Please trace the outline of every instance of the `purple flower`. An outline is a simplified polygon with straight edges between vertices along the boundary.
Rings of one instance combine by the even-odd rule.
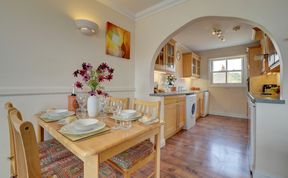
[[[91,64],[89,63],[87,63],[86,66],[87,70],[89,70],[93,68]]]
[[[113,75],[110,74],[106,76],[106,79],[109,81],[113,79]]]
[[[78,77],[79,71],[80,70],[77,70],[73,73],[74,77]]]
[[[98,82],[103,82],[105,80],[105,76],[101,75],[99,75],[98,78]]]
[[[86,83],[89,79],[90,81],[90,76],[87,74],[86,73],[83,77],[83,79]]]
[[[84,70],[80,70],[79,73],[81,76],[87,75],[86,74],[87,71],[83,69]]]
[[[109,68],[108,71],[111,75],[114,71],[114,69],[113,68]]]
[[[91,90],[93,91],[88,92],[91,96],[95,96],[96,95],[95,91]]]
[[[102,90],[98,90],[96,91],[98,95],[102,95],[103,93],[103,91]]]
[[[85,62],[82,63],[82,68],[83,70],[87,70],[87,66]]]
[[[82,89],[83,89],[83,84],[81,82],[77,81],[75,84],[76,87]]]

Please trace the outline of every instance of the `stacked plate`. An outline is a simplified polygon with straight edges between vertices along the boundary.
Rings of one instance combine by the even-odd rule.
[[[53,121],[57,121],[65,118],[69,116],[71,116],[75,114],[75,112],[69,111],[66,109],[54,109],[52,110],[48,110],[44,113],[40,115],[40,118],[47,120]]]
[[[99,121],[96,119],[79,119],[81,120],[77,120],[69,124],[63,126],[60,130],[61,133],[73,135],[79,135],[88,134],[94,132],[96,132],[102,129],[106,126],[104,122]]]
[[[122,110],[122,112],[118,115],[111,117],[113,119],[118,120],[131,121],[139,119],[139,118],[143,115],[135,110]]]

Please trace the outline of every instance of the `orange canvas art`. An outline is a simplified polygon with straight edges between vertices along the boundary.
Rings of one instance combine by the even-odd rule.
[[[121,57],[126,59],[130,59],[130,32],[109,22],[107,22],[106,37],[106,54],[114,56]]]

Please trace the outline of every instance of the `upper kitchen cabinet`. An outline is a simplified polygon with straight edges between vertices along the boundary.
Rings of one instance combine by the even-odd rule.
[[[183,77],[194,77],[199,78],[200,76],[200,56],[192,52],[188,53],[186,53],[182,55],[183,65]]]
[[[175,56],[176,46],[175,48],[176,41],[172,40],[170,40],[161,50],[158,56],[157,57],[155,64],[155,68],[153,69],[166,72],[175,72]]]
[[[261,50],[262,50],[260,45],[256,45],[258,46],[249,47],[247,53],[248,51],[248,73],[249,77],[257,76],[261,75],[263,71],[262,70],[263,63],[260,59],[256,58],[260,55],[261,55]]]

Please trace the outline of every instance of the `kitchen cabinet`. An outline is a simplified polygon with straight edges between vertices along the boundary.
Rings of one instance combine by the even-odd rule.
[[[194,77],[199,78],[200,76],[200,56],[192,52],[188,53],[186,53],[182,55],[183,65],[183,77]]]
[[[261,69],[262,74],[267,73],[268,73],[270,69],[269,68],[268,59],[263,59],[262,62],[262,71]]]
[[[261,47],[261,54],[272,54],[276,52],[276,50],[273,44],[273,43],[267,34],[266,34],[260,29],[256,27],[254,29],[253,27],[254,33],[254,37],[253,39],[257,41],[260,41]]]
[[[154,69],[157,70],[167,72],[175,72],[175,61],[176,45],[175,47],[176,41],[172,40],[170,40],[161,50],[158,55],[156,60]]]
[[[165,121],[164,130],[164,135],[165,139],[166,139],[172,136],[182,129],[185,123],[185,111],[186,113],[185,106],[186,102],[185,101],[185,95],[180,95],[182,96],[168,96],[164,97],[164,123]]]
[[[248,76],[251,77],[258,76],[262,74],[262,71],[263,61],[257,58],[260,54],[261,55],[262,50],[260,45],[256,45],[258,46],[249,47],[247,53],[248,51]]]
[[[203,106],[204,102],[204,97],[203,93],[197,93],[196,96],[196,119],[199,119],[200,118],[203,113],[204,115],[204,104]]]

